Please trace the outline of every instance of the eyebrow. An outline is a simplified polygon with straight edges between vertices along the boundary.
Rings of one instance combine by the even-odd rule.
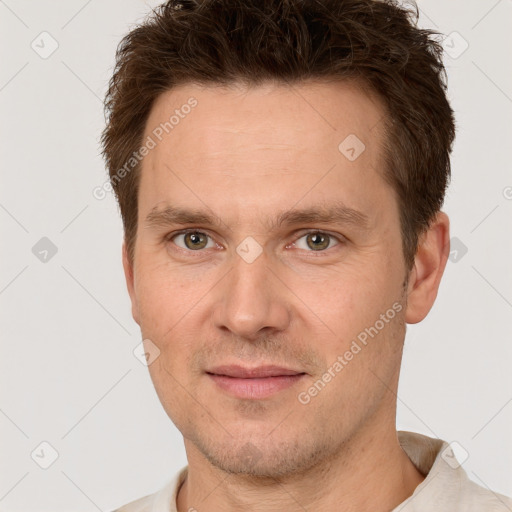
[[[324,204],[303,209],[293,209],[279,212],[274,219],[267,218],[264,222],[266,228],[270,231],[274,231],[278,228],[285,226],[291,226],[299,224],[311,224],[315,223],[347,225],[361,229],[368,229],[370,217],[362,212],[349,207],[340,202],[327,205]],[[155,206],[149,213],[145,220],[145,226],[149,228],[166,227],[172,225],[181,225],[194,224],[217,228],[226,225],[220,217],[208,211],[169,206],[160,210]]]

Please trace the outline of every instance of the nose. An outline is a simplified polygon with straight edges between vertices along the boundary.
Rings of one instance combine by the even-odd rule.
[[[290,305],[287,300],[291,294],[283,282],[276,277],[277,270],[270,268],[269,260],[264,252],[255,260],[250,263],[237,255],[234,256],[232,269],[221,282],[222,286],[216,287],[217,291],[216,304],[213,316],[214,326],[220,329],[227,330],[239,337],[251,340],[256,340],[265,332],[284,331],[290,325]]]

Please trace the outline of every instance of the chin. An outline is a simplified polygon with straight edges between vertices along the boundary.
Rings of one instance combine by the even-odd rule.
[[[258,478],[269,478],[273,479],[286,476],[303,474],[308,471],[317,464],[324,460],[329,450],[326,446],[289,440],[280,442],[275,439],[270,440],[267,436],[256,440],[239,440],[235,442],[231,439],[228,446],[219,444],[214,446],[210,444],[194,443],[205,458],[215,467],[229,474]]]

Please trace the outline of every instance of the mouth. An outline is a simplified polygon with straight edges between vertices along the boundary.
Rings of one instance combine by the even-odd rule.
[[[247,368],[236,365],[220,366],[206,371],[207,376],[221,389],[236,398],[251,399],[260,399],[267,398],[296,384],[305,377],[306,373],[287,368],[275,366],[261,366],[253,368]]]

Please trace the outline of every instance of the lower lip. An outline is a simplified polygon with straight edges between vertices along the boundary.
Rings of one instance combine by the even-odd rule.
[[[275,394],[280,391],[289,388],[301,380],[306,374],[275,376],[276,377],[254,378],[238,378],[212,374],[208,374],[211,379],[223,390],[238,398],[251,399],[259,399],[266,398]]]

